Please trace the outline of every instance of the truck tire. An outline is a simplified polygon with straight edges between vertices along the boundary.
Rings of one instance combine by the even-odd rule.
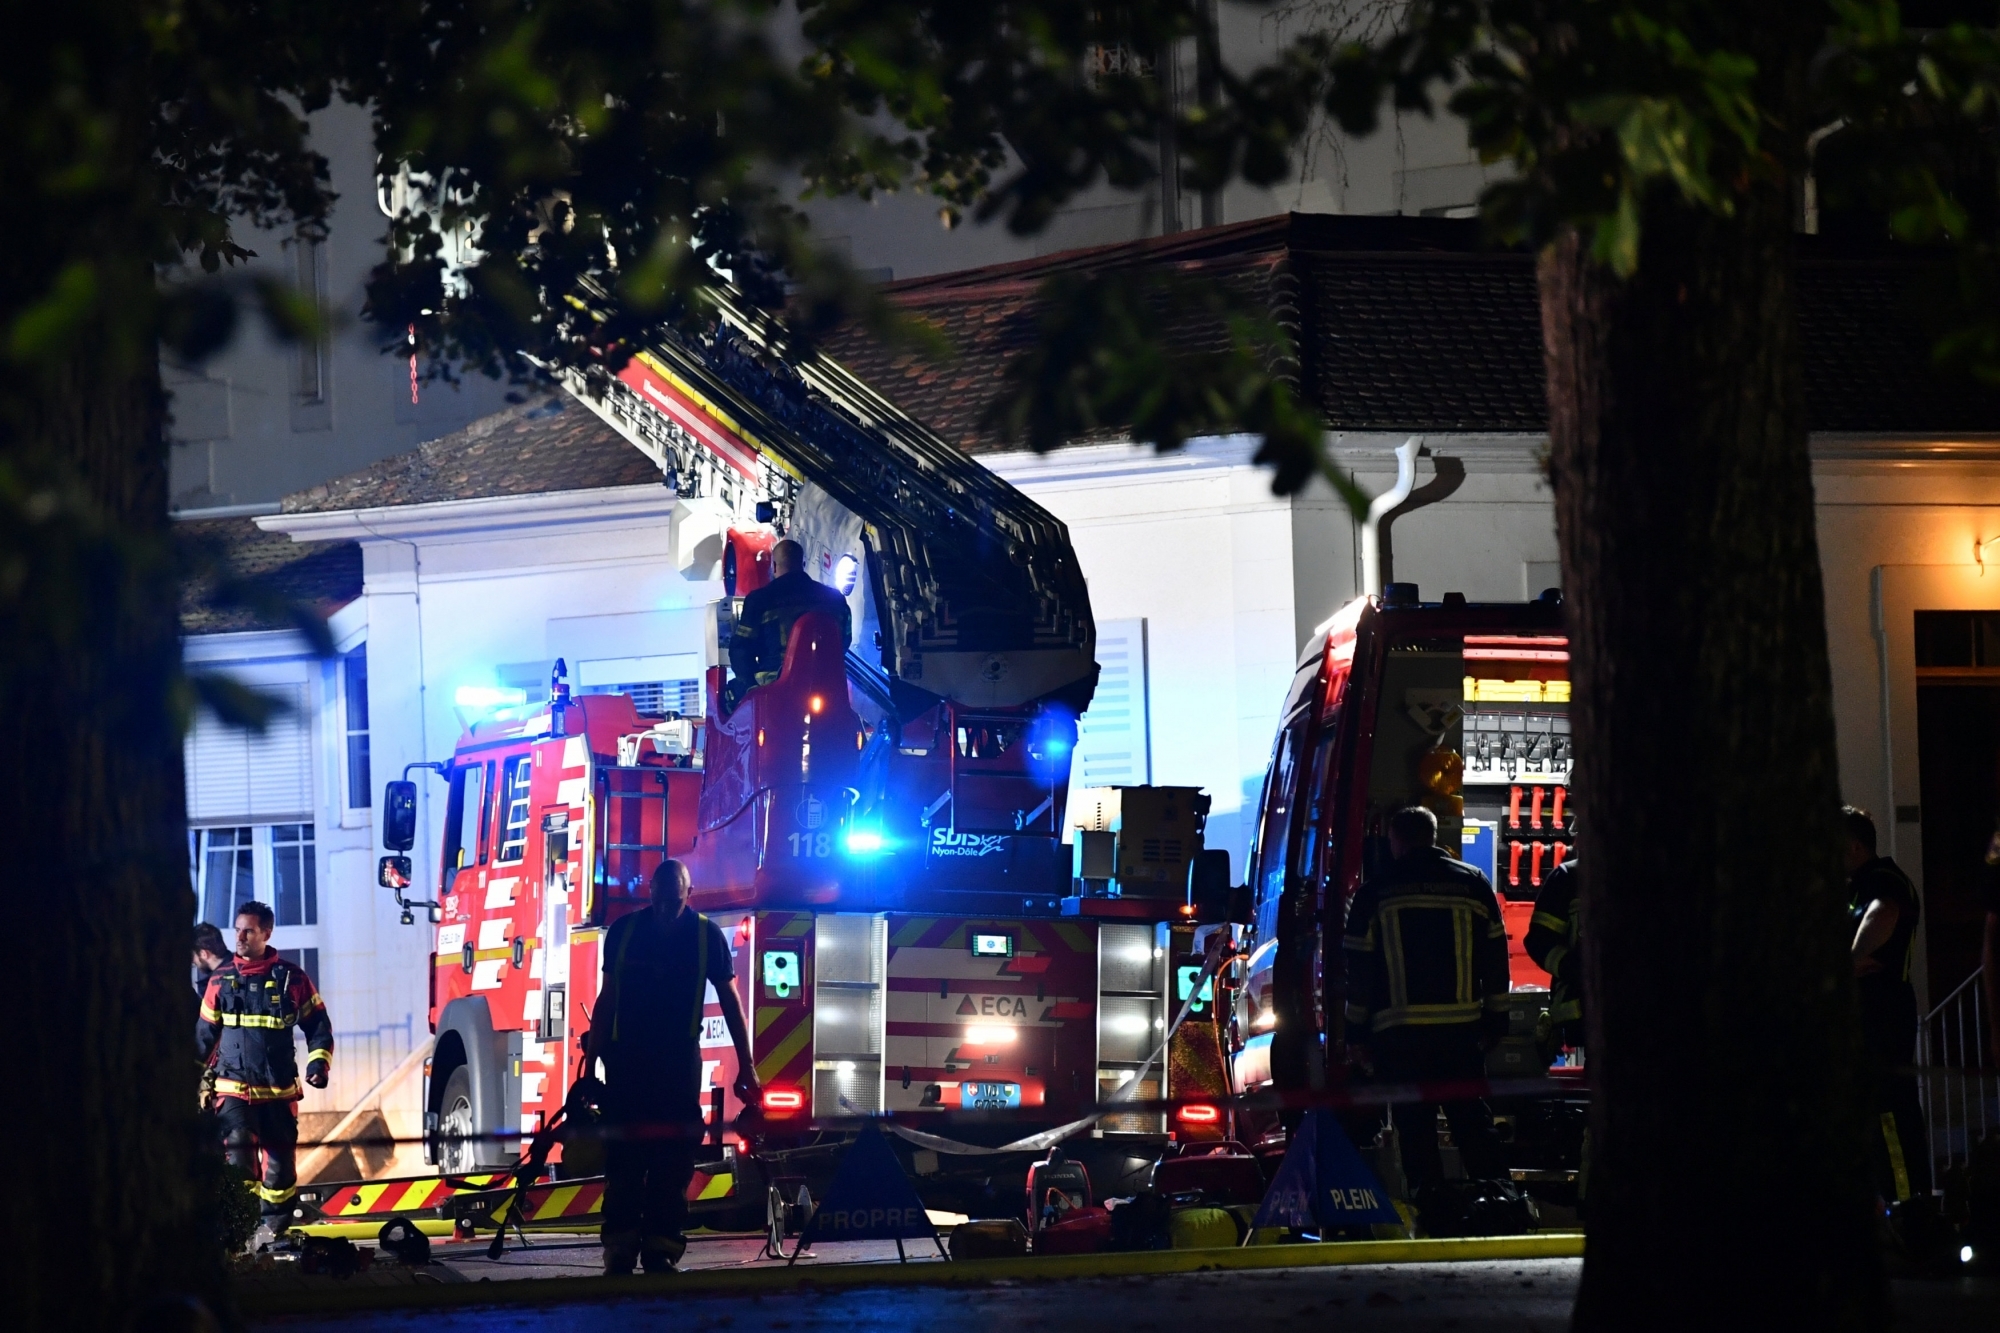
[[[439,1102],[436,1159],[441,1175],[463,1175],[478,1170],[479,1143],[473,1137],[479,1129],[475,1112],[472,1076],[469,1066],[460,1063],[448,1076]]]

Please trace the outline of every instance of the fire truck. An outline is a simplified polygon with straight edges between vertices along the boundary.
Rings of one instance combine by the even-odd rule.
[[[1320,627],[1298,658],[1265,782],[1248,869],[1239,983],[1233,997],[1232,1071],[1237,1089],[1317,1090],[1341,1086],[1347,1071],[1328,1056],[1343,1043],[1344,982],[1338,945],[1348,905],[1361,882],[1388,860],[1385,820],[1396,809],[1420,803],[1439,815],[1439,842],[1490,876],[1501,898],[1515,995],[1509,1034],[1488,1056],[1489,1077],[1548,1084],[1512,1111],[1516,1162],[1526,1171],[1574,1170],[1583,1121],[1580,1067],[1551,1065],[1534,1037],[1550,980],[1521,945],[1543,877],[1571,856],[1575,838],[1567,644],[1559,591],[1528,603],[1474,604],[1458,593],[1424,604],[1413,584],[1390,584],[1382,596],[1357,598]]]
[[[1159,1100],[1185,1086],[1225,1092],[1216,1026],[1195,1024],[1165,1056],[1171,1010],[1200,970],[1186,896],[1189,865],[1201,860],[1207,797],[1189,788],[1104,789],[1071,801],[1071,756],[1097,677],[1089,595],[1063,524],[816,352],[786,346],[780,327],[728,303],[718,324],[703,336],[664,331],[613,377],[571,380],[572,392],[657,462],[682,497],[726,507],[725,598],[711,607],[702,711],[642,713],[629,696],[572,694],[559,666],[547,702],[494,713],[471,726],[436,772],[446,783],[430,977],[431,1053],[424,1092],[429,1156],[448,1177],[513,1165],[521,1145],[565,1105],[597,998],[608,926],[646,903],[650,872],[669,855],[689,865],[693,905],[726,929],[763,1094],[746,1108],[733,1092],[736,1056],[711,989],[701,1031],[711,1150],[695,1184],[697,1210],[762,1210],[773,1162],[873,1115],[951,1118],[954,1136],[997,1141],[1096,1115],[1093,1142],[1141,1156],[1176,1130],[1158,1107],[1121,1112],[1113,1102]],[[780,532],[802,541],[812,573],[850,599],[854,642],[829,613],[808,613],[792,626],[777,679],[745,689],[727,674],[726,650],[741,599],[769,579],[769,550]],[[408,773],[387,792],[382,883],[410,885],[417,793]],[[1185,1129],[1219,1135],[1214,1107],[1198,1107]]]

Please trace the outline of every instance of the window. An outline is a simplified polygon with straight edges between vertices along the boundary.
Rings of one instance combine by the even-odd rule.
[[[314,831],[312,824],[284,824],[272,826],[272,902],[278,926],[317,925],[316,877]]]
[[[199,919],[229,930],[241,905],[254,898],[273,907],[276,928],[317,926],[318,920],[315,830],[311,822],[269,825],[208,827],[192,830],[190,836]]]
[[[1101,672],[1091,703],[1079,720],[1079,735],[1073,755],[1072,786],[1143,785],[1151,781],[1149,729],[1146,621],[1139,619],[1098,621],[1095,653]]]
[[[344,655],[341,662],[344,718],[347,796],[346,807],[357,811],[371,807],[371,781],[369,746],[368,679],[366,649],[365,644]]]
[[[701,679],[679,679],[586,686],[577,692],[587,695],[625,694],[632,699],[636,712],[643,717],[666,717],[672,715],[687,717],[702,717],[705,709],[705,686]],[[545,687],[529,694],[530,702],[537,702],[547,694]]]
[[[231,928],[238,906],[254,897],[253,829],[246,827],[199,829],[196,868],[199,881],[197,886],[202,920],[218,925],[226,932]]]
[[[2000,613],[1978,612],[1918,611],[1915,615],[1915,644],[1916,666],[1921,669],[1980,668],[2000,667]]]
[[[290,963],[303,969],[307,976],[314,984],[316,989],[323,991],[325,984],[319,969],[319,949],[315,947],[278,950],[280,957]]]
[[[522,755],[506,760],[498,794],[504,810],[504,821],[497,863],[517,862],[523,859],[529,815],[532,756]]]
[[[487,839],[485,834],[490,807],[485,795],[486,784],[493,766],[475,764],[454,770],[446,818],[450,840],[446,850],[446,862],[454,871],[473,864],[475,859],[483,863],[486,859]]]
[[[301,234],[294,247],[297,268],[296,281],[299,294],[310,302],[315,316],[323,316],[325,308],[324,243],[321,238]],[[322,337],[314,336],[301,341],[298,348],[297,395],[300,405],[317,404],[325,399],[325,343]]]
[[[302,299],[309,302],[319,327],[300,341],[296,349],[291,412],[293,431],[331,430],[330,346],[325,327],[328,314],[327,258],[323,236],[302,232],[293,241],[296,289]]]

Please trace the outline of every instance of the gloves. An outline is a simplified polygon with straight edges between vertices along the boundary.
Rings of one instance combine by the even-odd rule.
[[[305,1075],[306,1083],[317,1089],[325,1089],[329,1081],[329,1062],[324,1059],[315,1059],[308,1063]]]

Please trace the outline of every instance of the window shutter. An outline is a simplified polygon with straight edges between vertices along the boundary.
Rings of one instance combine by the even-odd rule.
[[[1096,652],[1101,674],[1091,703],[1080,720],[1071,781],[1072,787],[1145,785],[1151,781],[1145,621],[1141,619],[1098,621]]]
[[[205,708],[199,711],[193,728],[184,743],[188,814],[193,823],[260,822],[282,818],[310,818],[312,807],[310,717],[306,710],[308,689],[304,683],[257,684],[257,690],[278,700],[283,710],[271,718],[261,735],[226,724]]]

